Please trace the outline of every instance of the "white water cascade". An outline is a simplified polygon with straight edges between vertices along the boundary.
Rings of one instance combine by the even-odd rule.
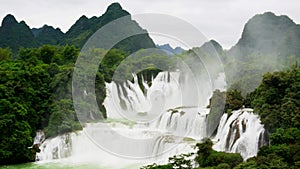
[[[37,156],[42,161],[51,161],[54,159],[59,159],[67,162],[86,163],[93,163],[114,168],[120,168],[126,166],[131,166],[131,168],[138,168],[143,165],[151,163],[167,163],[168,157],[178,154],[195,151],[193,147],[195,143],[206,137],[207,118],[210,110],[206,108],[212,93],[215,89],[225,90],[225,83],[214,84],[212,88],[209,82],[202,80],[201,83],[185,76],[181,76],[180,72],[161,72],[152,81],[152,86],[148,85],[146,81],[142,80],[143,90],[139,87],[137,76],[134,74],[134,81],[125,83],[120,85],[113,82],[106,84],[107,90],[107,96],[104,102],[107,111],[108,119],[100,123],[87,124],[81,132],[69,134],[46,140],[40,147],[41,151]],[[258,116],[253,114],[252,109],[242,109],[244,110],[234,111],[230,117],[226,113],[222,117],[216,134],[213,139],[216,143],[213,148],[220,151],[239,152],[245,158],[256,155],[261,141],[264,134],[264,129],[259,120]],[[224,75],[220,74],[217,81],[223,81]]]
[[[216,142],[213,147],[216,151],[224,151],[229,152],[240,153],[244,159],[255,156],[258,151],[259,147],[265,144],[264,142],[267,138],[266,139],[266,132],[262,124],[260,124],[260,120],[258,116],[254,114],[252,109],[241,109],[236,111],[233,111],[231,115],[225,114],[223,115],[219,124],[218,130],[214,140]]]

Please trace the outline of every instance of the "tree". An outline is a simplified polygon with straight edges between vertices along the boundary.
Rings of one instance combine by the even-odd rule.
[[[8,48],[0,48],[0,62],[6,60],[11,60],[12,58],[12,53],[10,49]]]
[[[290,69],[285,71],[270,73],[265,74],[262,82],[258,88],[252,93],[251,93],[247,99],[251,104],[254,109],[260,116],[262,122],[269,131],[274,132],[278,128],[289,128],[291,127],[300,128],[300,122],[299,124],[300,116],[300,111],[299,107],[300,103],[300,84],[300,68],[297,66],[295,66]]]
[[[76,115],[73,106],[72,100],[66,99],[61,99],[63,100],[55,101],[53,104],[50,109],[51,113],[49,123],[45,130],[46,136],[47,137],[51,137],[68,132],[69,132],[82,129],[82,128],[78,121],[76,123]]]
[[[235,90],[230,90],[226,92],[226,100],[225,109],[227,113],[227,110],[237,110],[241,108],[242,108],[244,100],[244,97],[243,99],[241,91]]]

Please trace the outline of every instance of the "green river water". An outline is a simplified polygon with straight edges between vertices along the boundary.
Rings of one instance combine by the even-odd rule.
[[[27,163],[25,164],[13,165],[1,166],[0,169],[109,169],[107,168],[100,167],[96,165],[80,165],[70,164],[52,163],[41,163],[43,164],[35,163]]]
[[[14,165],[10,165],[0,166],[0,169],[114,169],[116,168],[106,167],[102,167],[98,165],[84,164],[67,164],[61,163],[57,162],[59,163],[30,163]],[[136,165],[130,165],[126,167],[120,167],[120,169],[136,169],[140,168]]]

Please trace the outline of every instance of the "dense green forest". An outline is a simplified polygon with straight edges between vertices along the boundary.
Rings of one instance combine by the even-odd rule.
[[[0,69],[1,77],[1,108],[1,117],[0,122],[2,131],[1,136],[1,148],[0,153],[1,163],[17,163],[29,161],[34,161],[34,150],[29,148],[33,143],[33,138],[37,129],[41,129],[45,128],[47,135],[51,136],[76,129],[82,128],[76,121],[76,117],[72,108],[71,92],[71,83],[73,63],[79,51],[78,49],[72,46],[57,47],[47,45],[36,49],[21,49],[17,59],[11,59],[12,54],[9,49],[0,49],[1,53]]]

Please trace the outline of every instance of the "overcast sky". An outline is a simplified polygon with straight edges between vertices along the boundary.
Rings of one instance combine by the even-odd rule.
[[[24,20],[31,28],[36,27],[41,27],[45,24],[60,28],[65,33],[80,16],[85,15],[89,17],[102,15],[111,2],[119,2],[123,8],[132,14],[149,13],[155,13],[168,14],[182,19],[192,24],[198,29],[209,39],[214,39],[220,43],[223,47],[228,49],[237,42],[240,37],[244,25],[250,18],[256,14],[263,13],[267,11],[271,11],[278,15],[287,15],[297,23],[300,23],[300,0],[184,0],[110,0],[30,0],[26,1],[22,0],[0,0],[0,19],[2,20],[9,13],[14,15],[18,21]],[[159,43],[164,43],[159,40],[154,40]]]

